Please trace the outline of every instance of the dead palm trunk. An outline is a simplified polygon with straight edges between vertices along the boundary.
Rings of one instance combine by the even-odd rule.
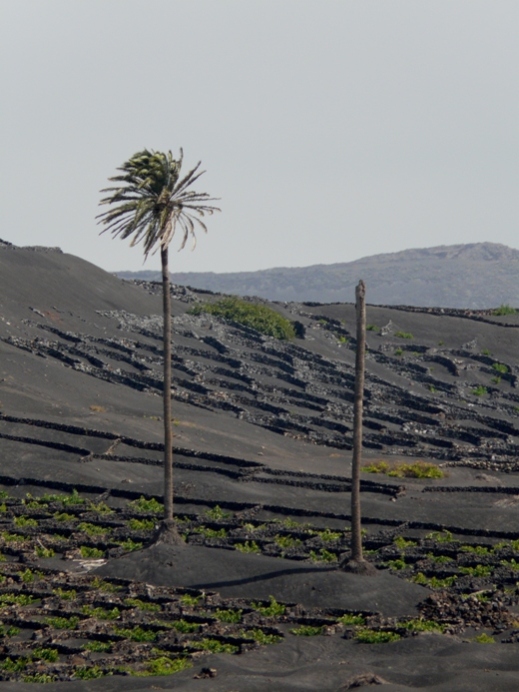
[[[366,335],[365,285],[361,279],[356,289],[356,321],[357,325],[356,342],[355,385],[353,426],[354,424],[351,488],[351,526],[352,538],[350,559],[342,563],[341,567],[349,571],[368,574],[375,572],[375,568],[363,558],[362,545],[360,493],[360,472],[362,456],[363,395],[364,389],[364,382]]]

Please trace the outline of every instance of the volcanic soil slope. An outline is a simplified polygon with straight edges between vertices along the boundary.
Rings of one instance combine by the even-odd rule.
[[[278,312],[298,324],[298,338],[284,342],[208,314],[191,314],[195,306],[219,300],[220,295],[173,287],[175,476],[176,512],[186,546],[147,545],[161,512],[162,462],[161,427],[162,362],[160,285],[126,283],[79,259],[55,250],[0,245],[0,535],[1,679],[24,688],[37,680],[57,689],[300,690],[338,690],[380,679],[388,690],[517,690],[519,533],[517,528],[519,413],[517,345],[518,316],[482,312],[369,306],[362,501],[365,554],[378,568],[376,577],[361,577],[340,571],[338,562],[348,554],[355,335],[353,304],[271,304]]]

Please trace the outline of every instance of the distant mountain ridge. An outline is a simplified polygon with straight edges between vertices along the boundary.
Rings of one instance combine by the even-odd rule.
[[[366,283],[368,302],[372,304],[479,309],[486,309],[505,304],[519,306],[519,251],[501,244],[486,242],[406,250],[395,253],[372,255],[352,262],[294,268],[283,267],[251,272],[223,273],[172,273],[171,278],[174,283],[217,292],[248,296],[257,296],[275,301],[332,303],[339,302],[353,302],[355,285],[361,277]],[[160,280],[160,273],[149,271],[129,272],[121,271],[116,274],[125,279]]]

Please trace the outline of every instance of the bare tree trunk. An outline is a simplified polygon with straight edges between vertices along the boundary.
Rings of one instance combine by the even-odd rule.
[[[364,559],[362,548],[360,491],[360,472],[362,457],[363,396],[364,390],[366,335],[365,284],[361,279],[356,289],[356,321],[357,325],[356,338],[355,386],[353,423],[354,427],[351,487],[351,526],[352,538],[350,559],[342,563],[341,567],[350,571],[367,574],[372,574],[376,571],[374,567]]]
[[[163,294],[163,344],[164,360],[163,367],[164,371],[163,380],[164,464],[164,520],[154,540],[178,544],[183,542],[175,527],[173,507],[174,492],[173,483],[173,442],[171,397],[172,371],[171,363],[172,357],[172,339],[171,298],[167,247],[161,247],[162,280]]]

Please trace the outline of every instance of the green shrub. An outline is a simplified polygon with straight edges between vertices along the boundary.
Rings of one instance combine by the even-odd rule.
[[[479,385],[472,390],[472,394],[475,396],[483,396],[487,394],[487,388],[481,385]]]
[[[497,372],[501,374],[505,374],[509,372],[509,370],[508,366],[502,363],[493,363],[492,368]]]
[[[234,544],[235,549],[243,553],[260,553],[261,549],[255,541],[247,541],[242,544]]]
[[[338,618],[337,622],[349,627],[354,626],[361,626],[365,624],[365,620],[364,616],[347,613]]]
[[[390,463],[383,461],[379,461],[363,467],[361,470],[368,473],[381,473],[393,477],[420,478],[443,478],[445,473],[432,462],[417,461],[413,463]]]
[[[474,640],[475,642],[483,644],[494,644],[495,642],[494,638],[492,636],[488,635],[485,633],[481,633],[481,634],[475,637]]]
[[[104,551],[100,549],[94,547],[84,546],[80,546],[80,552],[83,559],[99,559],[104,557]]]
[[[412,333],[405,332],[401,331],[399,331],[395,333],[395,337],[405,339],[410,340],[414,338],[412,334]]]
[[[249,638],[254,640],[261,645],[266,645],[278,643],[284,638],[280,635],[274,634],[267,634],[262,630],[258,628],[256,629],[249,630],[242,632],[242,636]]]
[[[401,638],[399,634],[395,632],[382,631],[378,631],[370,629],[364,629],[357,632],[355,636],[360,643],[374,644],[383,643],[387,643],[399,640]]]
[[[277,602],[275,598],[271,594],[269,605],[265,606],[260,603],[251,603],[251,607],[259,612],[266,617],[278,617],[284,614],[286,609],[284,605]]]
[[[206,313],[253,328],[263,334],[284,340],[289,340],[295,338],[295,331],[292,323],[274,310],[266,306],[257,304],[235,297],[228,297],[212,303],[195,306],[190,312],[195,315]]]
[[[291,634],[298,636],[316,636],[322,634],[323,628],[322,626],[301,625],[301,626],[289,630]]]
[[[400,626],[410,631],[417,632],[443,632],[445,628],[440,624],[430,620],[426,620],[421,618],[418,618],[399,623],[399,627]]]
[[[171,658],[168,656],[161,656],[148,660],[144,671],[137,672],[129,671],[138,676],[162,676],[171,675],[191,667],[192,663],[186,657]]]
[[[516,314],[516,309],[507,304],[502,304],[501,306],[497,308],[492,311],[494,316],[500,316]]]
[[[216,619],[222,622],[229,623],[237,623],[241,622],[242,616],[242,610],[233,610],[217,609],[214,615]]]
[[[147,499],[142,495],[138,500],[134,500],[129,504],[140,512],[155,513],[159,514],[163,512],[164,508],[162,504],[158,502],[155,498]]]

